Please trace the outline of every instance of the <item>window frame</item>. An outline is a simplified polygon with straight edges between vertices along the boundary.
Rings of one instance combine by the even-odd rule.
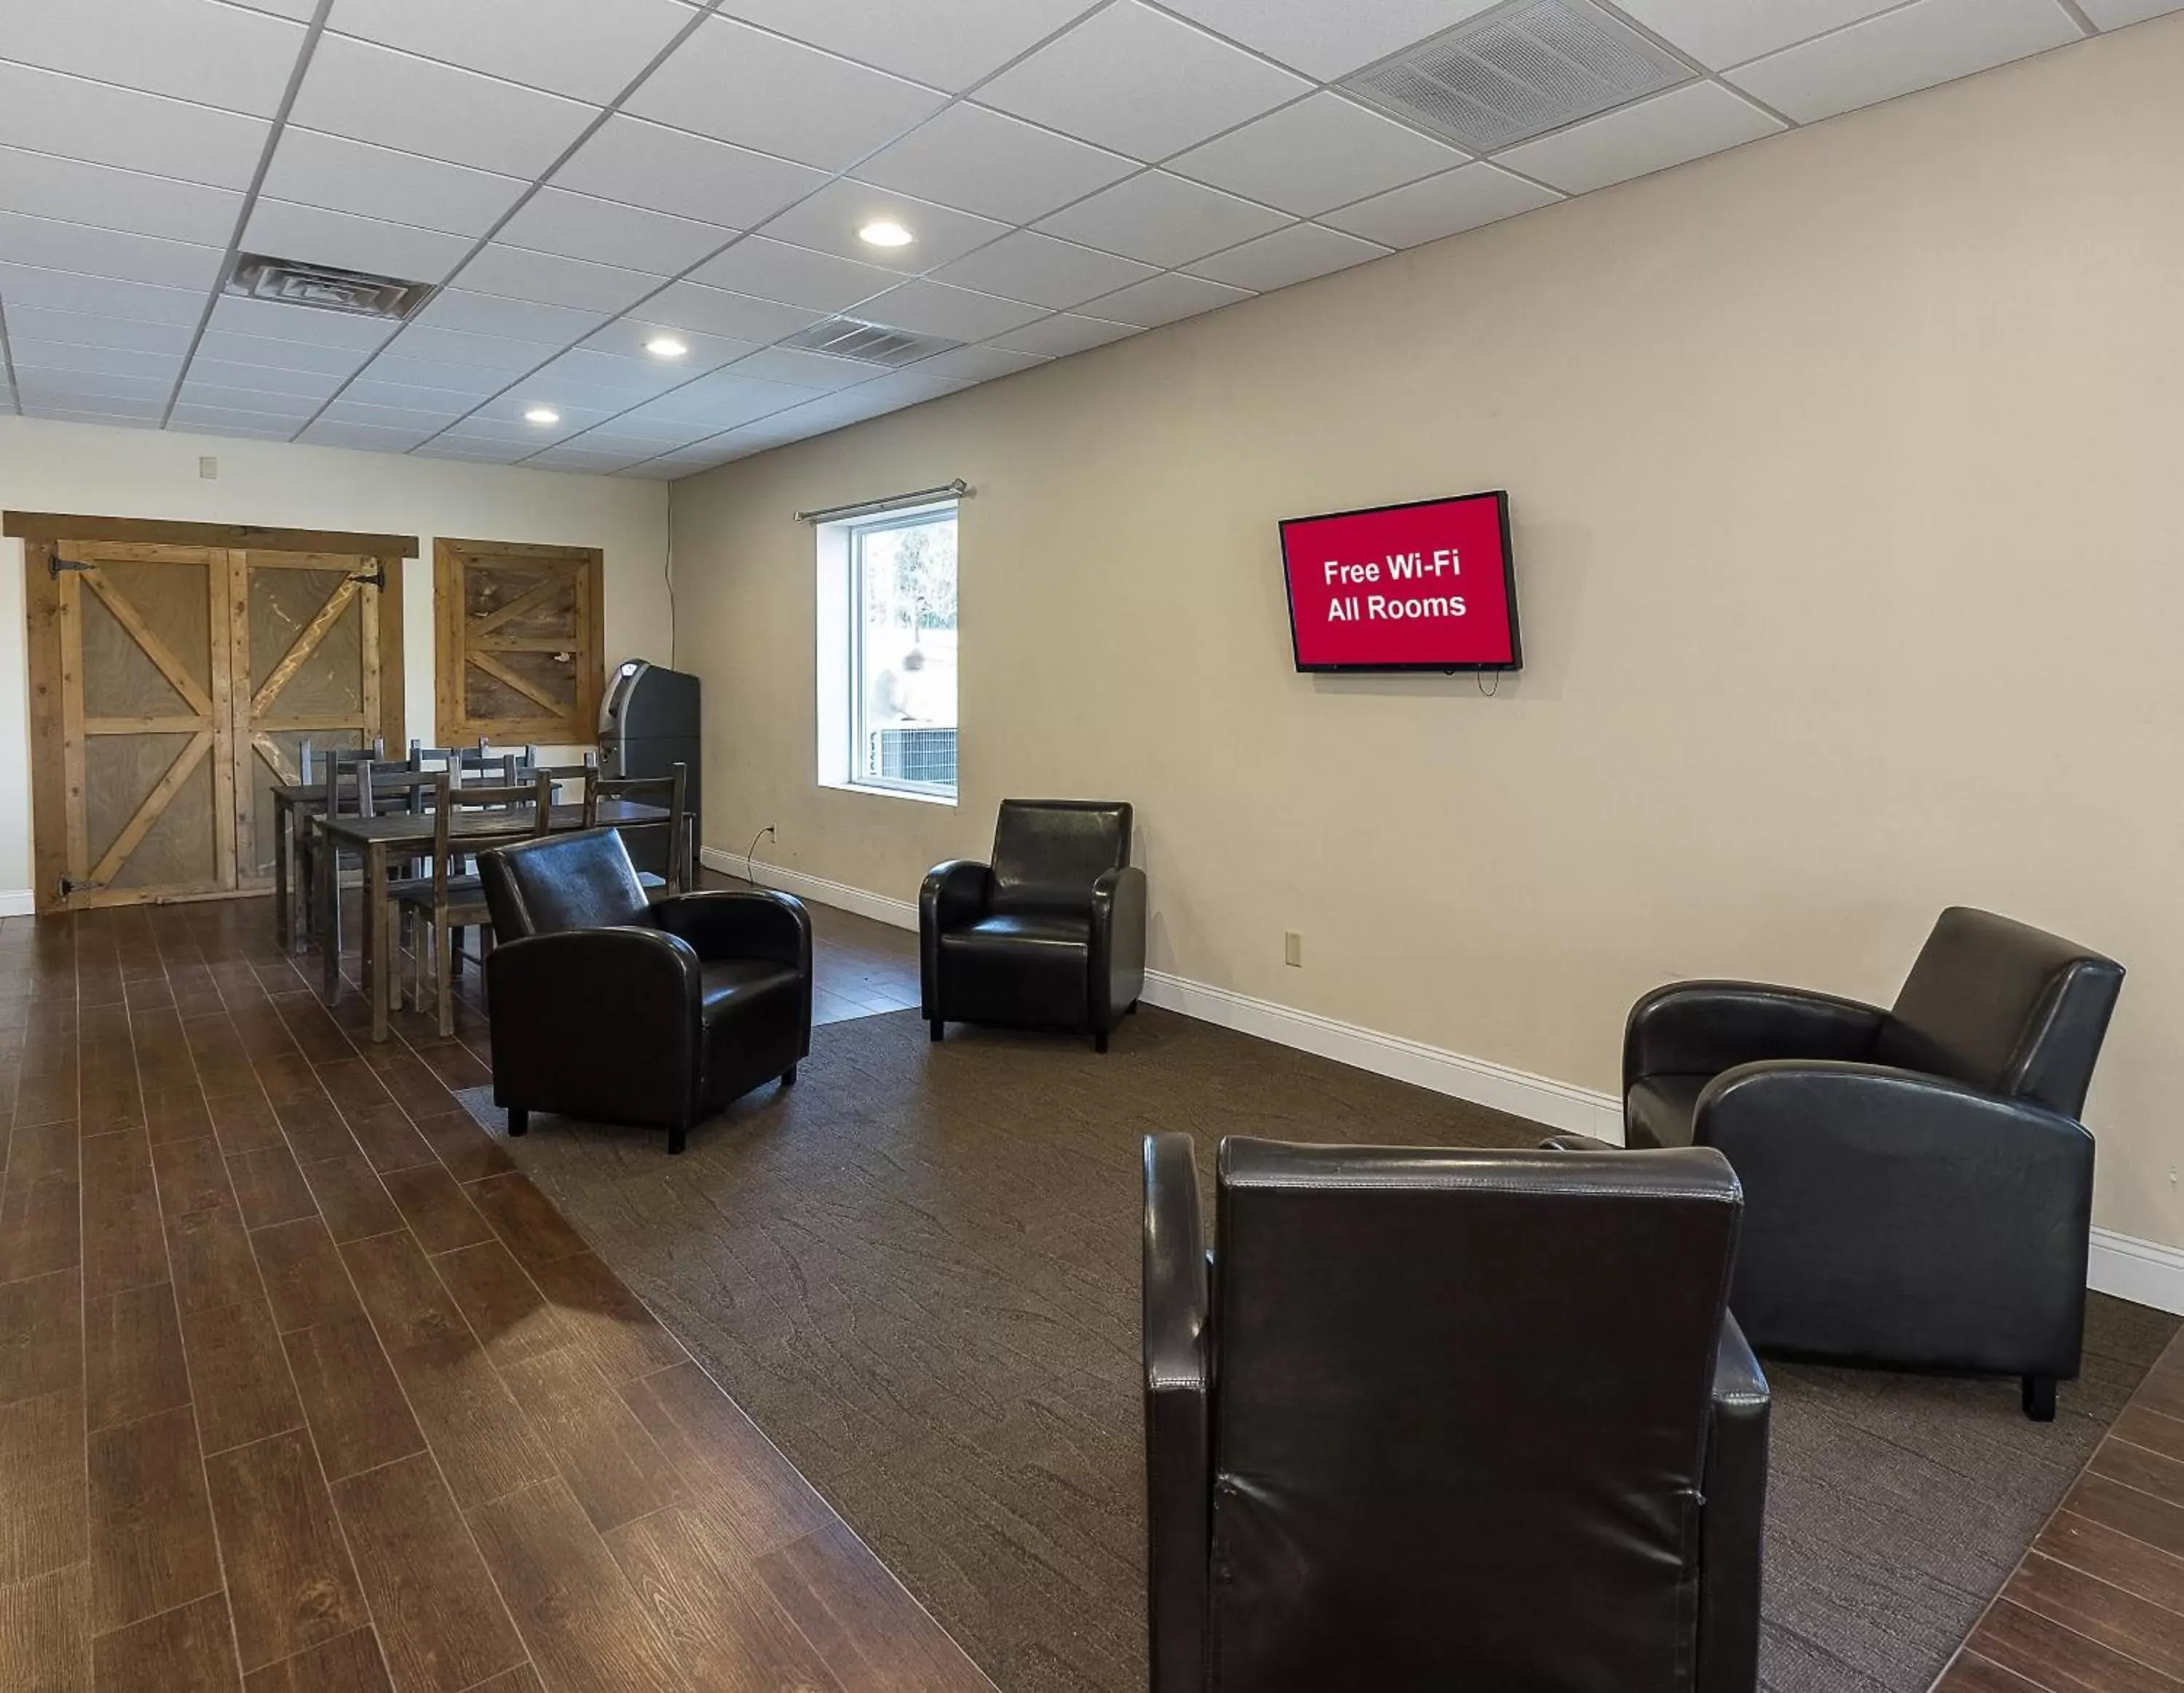
[[[865,540],[870,536],[930,526],[942,520],[956,525],[960,632],[961,502],[950,499],[819,526],[820,648],[818,669],[819,782],[822,786],[952,807],[958,803],[961,785],[960,679],[957,699],[957,774],[953,784],[919,782],[865,773],[864,757],[868,738],[869,688],[865,671]],[[830,632],[827,623],[836,615],[843,627]]]

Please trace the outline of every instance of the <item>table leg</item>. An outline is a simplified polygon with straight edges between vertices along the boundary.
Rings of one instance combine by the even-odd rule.
[[[294,927],[291,906],[291,862],[290,829],[293,807],[276,796],[274,801],[274,872],[276,942],[286,951],[292,949]]]
[[[342,949],[340,869],[338,850],[330,835],[323,840],[315,855],[315,888],[320,905],[317,940],[321,950],[325,1002],[329,1005],[337,1004],[340,994],[340,970]]]
[[[360,927],[362,983],[371,1008],[371,1039],[383,1044],[390,1033],[386,986],[393,975],[386,923],[387,855],[384,844],[374,841],[364,850],[364,904]]]

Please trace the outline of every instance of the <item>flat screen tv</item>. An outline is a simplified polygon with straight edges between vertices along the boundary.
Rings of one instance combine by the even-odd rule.
[[[1289,520],[1280,524],[1295,666],[1300,671],[1516,671],[1522,667],[1506,492],[1493,492]]]

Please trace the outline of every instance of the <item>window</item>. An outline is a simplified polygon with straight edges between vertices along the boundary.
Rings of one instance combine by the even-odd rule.
[[[951,503],[822,526],[821,532],[820,779],[822,782],[953,802],[957,791],[957,515]]]

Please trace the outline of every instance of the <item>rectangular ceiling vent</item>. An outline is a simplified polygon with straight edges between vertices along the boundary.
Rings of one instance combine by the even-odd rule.
[[[238,253],[223,287],[226,293],[318,309],[397,320],[404,320],[432,290],[427,283],[254,253]]]
[[[961,346],[966,343],[940,337],[917,335],[897,328],[838,315],[818,323],[779,343],[785,346],[894,369]]]
[[[1685,82],[1696,74],[1691,67],[1630,27],[1582,0],[1513,0],[1353,75],[1338,86],[1396,119],[1475,153],[1489,153]]]

